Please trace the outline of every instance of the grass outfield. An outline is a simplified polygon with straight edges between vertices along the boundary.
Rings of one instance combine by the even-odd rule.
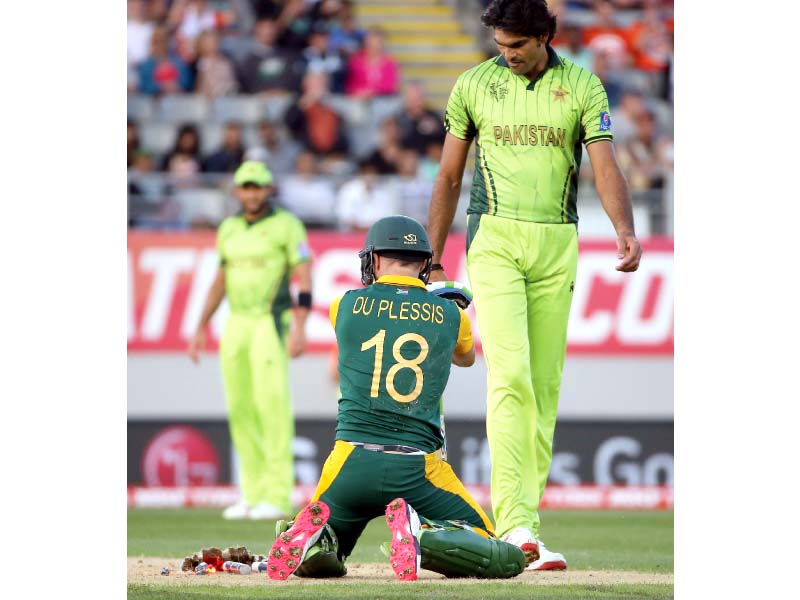
[[[538,600],[573,600],[577,599],[606,600],[657,600],[674,598],[672,585],[566,585],[532,589],[528,586],[516,586],[510,583],[483,583],[479,586],[448,582],[446,586],[438,585],[434,587],[400,582],[378,585],[347,584],[343,583],[310,586],[278,588],[274,586],[235,588],[186,587],[178,589],[161,586],[128,585],[128,599],[141,598],[163,600],[198,598],[206,600],[220,600],[234,598],[261,598],[317,600],[363,599],[378,600],[408,600],[412,598],[421,598],[459,600],[513,600],[534,598]]]
[[[292,586],[271,585],[239,587],[215,586],[215,580],[203,581],[203,585],[169,585],[156,578],[149,583],[129,582],[128,598],[288,598],[301,597],[307,600],[327,598],[362,598],[387,599],[416,597],[429,598],[583,598],[672,598],[674,593],[674,585],[652,584],[627,584],[604,581],[602,585],[543,585],[531,590],[532,577],[537,573],[526,573],[525,582],[519,578],[502,582],[460,583],[445,580],[418,582],[412,591],[407,584],[389,580],[385,583],[339,581],[335,582],[307,582],[294,577]],[[549,548],[564,552],[569,563],[568,574],[577,571],[602,571],[671,574],[673,570],[673,512],[596,512],[548,511],[542,513],[542,536]],[[141,509],[128,511],[128,557],[170,557],[171,564],[178,566],[183,557],[208,546],[244,545],[252,552],[265,554],[274,539],[274,521],[223,521],[218,509],[182,509],[166,510]],[[390,538],[383,518],[378,518],[369,523],[347,564],[387,562],[377,546]],[[184,577],[188,583],[200,582],[193,577]],[[230,579],[238,576],[220,575]]]

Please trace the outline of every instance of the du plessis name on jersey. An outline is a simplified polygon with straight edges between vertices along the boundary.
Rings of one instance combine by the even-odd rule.
[[[403,301],[396,304],[394,300],[380,299],[376,308],[376,299],[361,296],[356,299],[352,308],[352,314],[368,317],[372,316],[378,318],[385,317],[392,319],[433,322],[441,325],[444,321],[444,310],[442,306],[437,306],[429,302]]]

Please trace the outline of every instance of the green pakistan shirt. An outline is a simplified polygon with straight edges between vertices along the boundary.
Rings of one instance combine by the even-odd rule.
[[[305,228],[300,220],[287,211],[275,208],[262,218],[250,224],[240,215],[229,217],[220,224],[217,235],[217,246],[225,276],[225,290],[232,312],[254,316],[269,313],[286,276],[297,264],[310,260],[310,255]]]
[[[459,77],[450,95],[446,111],[445,126],[449,133],[463,140],[476,140],[475,167],[468,214],[489,214],[512,219],[545,223],[578,223],[576,200],[582,146],[601,140],[612,140],[608,100],[604,87],[596,75],[559,56],[548,46],[549,60],[545,70],[532,81],[523,75],[514,75],[501,55],[488,60],[465,72]]]

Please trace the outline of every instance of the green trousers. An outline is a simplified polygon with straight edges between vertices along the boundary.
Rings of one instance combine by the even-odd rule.
[[[342,561],[352,552],[357,540],[371,519],[383,515],[388,503],[398,497],[403,497],[425,520],[446,526],[449,520],[463,521],[488,537],[493,531],[492,523],[482,509],[466,490],[448,463],[441,459],[440,452],[421,455],[405,455],[375,452],[351,445],[343,441],[336,441],[333,450],[325,462],[313,500],[322,500],[330,507],[331,515],[328,522],[335,532],[339,543],[339,557]]]
[[[284,311],[277,326],[272,314],[253,316],[231,313],[220,341],[220,358],[228,412],[230,434],[240,461],[240,484],[244,500],[252,506],[265,501],[289,514],[292,508],[290,499],[294,483],[293,457],[291,444],[294,436],[294,423],[288,383],[288,355],[279,330],[288,331],[289,311]]]
[[[540,524],[538,508],[546,483],[552,458],[552,448],[566,344],[567,327],[577,266],[578,247],[577,230],[574,224],[547,224],[519,221],[486,215],[469,215],[467,267],[488,374],[487,433],[492,462],[491,495],[497,535],[501,537],[515,527],[528,527],[537,536]]]

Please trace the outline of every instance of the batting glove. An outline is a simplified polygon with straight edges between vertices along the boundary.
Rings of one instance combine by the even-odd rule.
[[[470,305],[473,299],[472,293],[467,286],[457,281],[440,281],[427,284],[428,291],[434,294],[455,302],[460,308],[465,309]]]

